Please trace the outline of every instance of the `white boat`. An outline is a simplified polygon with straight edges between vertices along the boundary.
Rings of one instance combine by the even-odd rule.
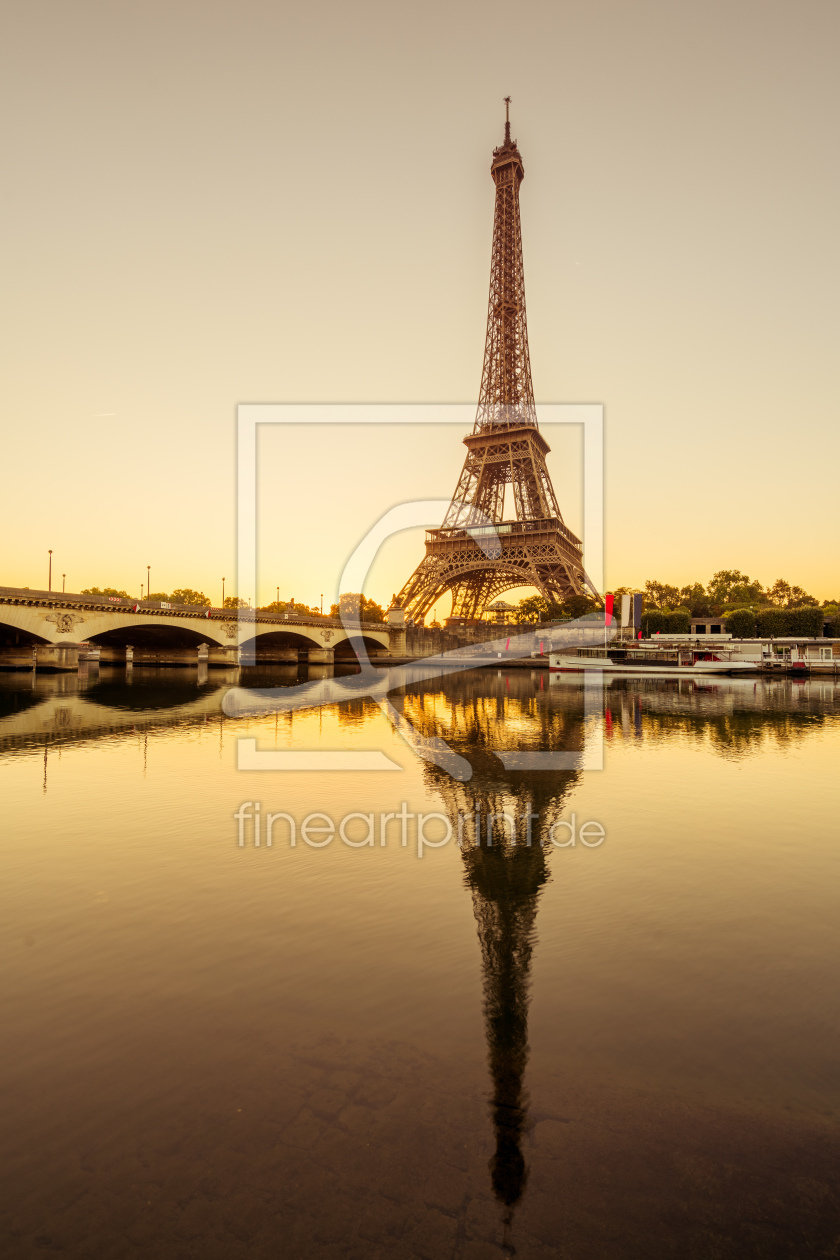
[[[549,657],[549,669],[553,672],[590,672],[640,675],[679,676],[755,673],[758,668],[757,662],[738,659],[737,654],[728,649],[687,646],[668,649],[655,647],[629,646],[618,648],[588,647],[578,648],[574,655],[552,653]]]

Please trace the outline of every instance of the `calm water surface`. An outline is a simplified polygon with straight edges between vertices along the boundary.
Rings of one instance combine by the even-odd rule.
[[[391,699],[420,735],[442,739],[473,768],[466,782],[414,754],[379,705],[364,699],[303,711],[231,720],[221,706],[231,685],[291,686],[307,673],[281,667],[261,675],[169,670],[97,671],[84,678],[0,675],[0,769],[3,807],[2,962],[2,1253],[9,1256],[324,1257],[501,1257],[835,1257],[840,1236],[840,1053],[837,780],[840,690],[833,682],[619,680],[586,695],[579,679],[527,670],[476,671],[409,687]],[[248,737],[262,750],[381,750],[401,769],[371,772],[237,771],[237,742]],[[271,848],[233,818],[244,801],[290,817],[374,815],[375,845],[362,847],[369,823],[356,817],[324,848],[291,843],[288,821],[276,820]],[[497,752],[573,752],[568,770],[506,769]],[[404,806],[437,841],[461,821],[462,839],[417,853],[417,820],[380,822]],[[518,844],[498,819],[492,846],[474,839],[474,814],[515,814]],[[561,845],[588,820],[604,828],[601,845]],[[583,769],[584,762],[603,740],[603,770]]]

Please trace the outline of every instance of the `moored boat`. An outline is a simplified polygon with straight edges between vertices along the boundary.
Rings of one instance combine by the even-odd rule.
[[[737,659],[732,650],[690,646],[671,648],[629,646],[620,648],[584,647],[578,648],[576,654],[550,654],[549,667],[552,672],[587,672],[686,676],[691,675],[756,673],[758,668],[756,662]]]

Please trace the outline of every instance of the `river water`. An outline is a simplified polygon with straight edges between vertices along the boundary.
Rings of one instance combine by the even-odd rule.
[[[0,774],[2,778],[2,1253],[7,1256],[338,1257],[726,1258],[835,1256],[840,1227],[840,1047],[837,783],[840,689],[833,681],[624,679],[585,689],[579,676],[488,669],[414,683],[392,693],[393,712],[364,695],[237,719],[222,707],[232,687],[300,687],[308,672],[285,666],[257,674],[136,669],[62,677],[0,675]],[[236,768],[246,747],[268,752],[383,753],[391,767],[377,770]],[[531,755],[562,752],[566,764],[536,767]],[[428,740],[424,759],[405,740]]]

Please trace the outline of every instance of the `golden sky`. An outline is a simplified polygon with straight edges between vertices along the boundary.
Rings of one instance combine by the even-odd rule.
[[[2,584],[45,586],[48,547],[70,590],[107,583],[137,593],[151,563],[153,589],[196,586],[218,601],[222,573],[235,590],[235,406],[241,402],[473,402],[479,393],[493,210],[490,152],[503,136],[503,95],[512,94],[512,128],[526,163],[521,197],[532,368],[537,402],[602,402],[606,410],[606,582],[706,581],[717,568],[738,567],[769,584],[781,574],[823,598],[840,594],[834,479],[840,453],[837,378],[840,192],[835,135],[840,108],[840,10],[834,0],[684,3],[679,0],[449,5],[224,3],[34,3],[7,8],[2,53],[4,254]],[[284,433],[263,443],[259,598],[334,599],[340,569],[363,532],[394,502],[451,495],[465,450],[453,429]],[[568,523],[580,528],[579,445],[571,434],[547,431],[550,467]],[[387,544],[368,591],[386,601],[423,554],[419,534]]]

